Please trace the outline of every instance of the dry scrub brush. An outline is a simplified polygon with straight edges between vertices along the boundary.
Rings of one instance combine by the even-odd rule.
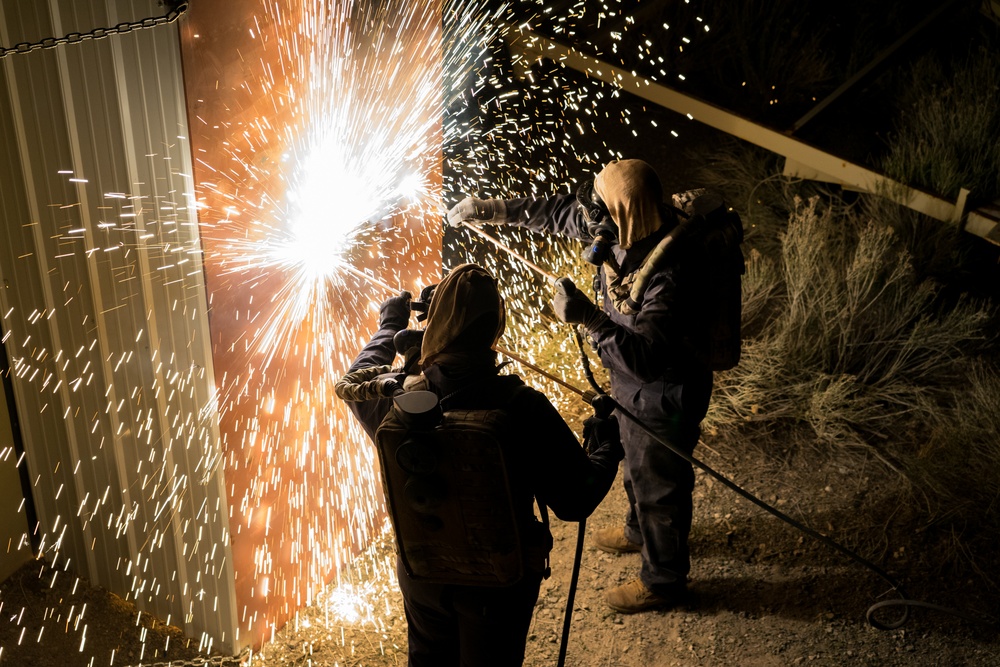
[[[988,201],[1000,196],[1000,139],[1000,60],[993,45],[977,45],[949,64],[928,56],[916,62],[909,71],[907,79],[902,86],[901,108],[883,167],[887,175],[901,182],[949,198],[957,197],[961,188],[969,189],[973,201]]]
[[[787,227],[775,239],[781,251],[768,256],[750,247],[744,284],[745,355],[737,369],[719,375],[707,426],[766,448],[778,441],[785,448],[807,442],[843,461],[877,459],[889,474],[880,483],[919,510],[923,528],[938,521],[959,535],[971,528],[994,529],[1000,525],[1000,485],[995,472],[1000,466],[1000,392],[1000,380],[989,354],[994,351],[995,307],[963,296],[943,298],[942,285],[915,272],[911,254],[887,221],[864,216],[835,201],[831,207],[816,196],[806,200],[792,198]]]

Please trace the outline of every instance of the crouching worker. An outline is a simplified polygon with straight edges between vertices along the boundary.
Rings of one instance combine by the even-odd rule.
[[[505,307],[494,278],[480,266],[468,264],[456,268],[433,290],[419,351],[420,374],[388,374],[399,340],[414,337],[398,333],[407,327],[411,306],[409,293],[390,298],[381,307],[378,330],[359,354],[337,389],[377,446],[397,547],[397,569],[408,625],[409,667],[477,667],[522,665],[530,621],[552,545],[545,506],[566,522],[585,519],[608,493],[623,455],[615,419],[592,421],[589,455],[547,398],[514,375],[500,375],[494,347],[505,329]],[[355,391],[362,383],[378,389],[368,393]],[[541,509],[542,522],[535,516],[535,501]]]

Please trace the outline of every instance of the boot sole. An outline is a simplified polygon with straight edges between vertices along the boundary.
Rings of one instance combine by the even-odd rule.
[[[594,546],[598,549],[607,553],[619,555],[630,553],[641,553],[641,546],[631,547],[622,549],[595,543]]]
[[[605,599],[606,604],[612,609],[620,613],[628,614],[639,613],[647,611],[668,611],[682,606],[686,604],[686,594],[676,599],[667,599],[654,603],[637,607],[618,606]]]
[[[640,607],[637,608],[618,606],[608,603],[608,606],[612,609],[620,613],[629,614],[639,613],[649,611],[660,611],[670,609],[679,605],[675,603],[664,602],[653,605]]]

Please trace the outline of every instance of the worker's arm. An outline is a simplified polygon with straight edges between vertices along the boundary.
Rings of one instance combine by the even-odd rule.
[[[406,327],[409,319],[410,310],[409,303],[411,298],[408,292],[403,292],[398,296],[392,297],[383,303],[380,309],[378,330],[358,354],[349,368],[349,373],[377,366],[390,366],[396,355],[393,339],[396,333]],[[382,420],[391,408],[391,398],[381,398],[362,401],[349,401],[347,404],[352,413],[357,417],[365,431],[374,442],[375,432]]]
[[[520,400],[513,413],[522,415],[526,433],[520,445],[528,461],[530,483],[538,500],[547,506],[561,519],[567,521],[579,521],[589,516],[605,497],[615,478],[619,463],[624,456],[619,437],[605,433],[605,442],[598,443],[589,455],[584,450],[574,433],[544,395],[533,390]]]

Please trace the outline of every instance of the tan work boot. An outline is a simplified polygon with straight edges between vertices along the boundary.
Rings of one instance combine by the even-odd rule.
[[[619,554],[626,553],[635,553],[641,551],[641,545],[631,541],[625,536],[624,527],[613,527],[599,530],[595,532],[593,539],[594,544],[597,548],[609,553]]]
[[[683,601],[683,589],[678,589],[677,595],[662,596],[650,591],[640,579],[635,579],[608,591],[605,599],[611,608],[623,613],[633,613],[656,609],[665,609],[675,607]]]

